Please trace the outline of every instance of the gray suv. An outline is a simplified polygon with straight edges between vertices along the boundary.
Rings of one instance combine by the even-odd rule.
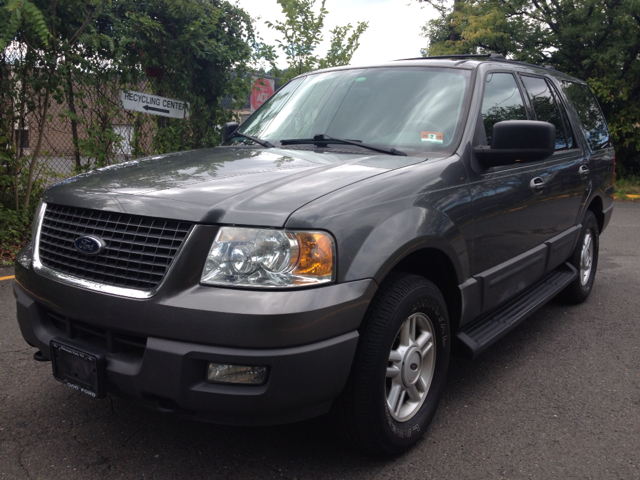
[[[586,83],[556,71],[490,55],[406,60],[367,67],[341,67],[304,74],[287,83],[241,126],[231,123],[223,127],[224,144],[217,148],[155,156],[82,174],[49,188],[37,212],[32,243],[19,254],[16,265],[18,321],[25,340],[39,350],[34,358],[52,362],[55,379],[96,399],[109,393],[124,396],[162,412],[226,424],[263,425],[297,421],[329,413],[336,426],[356,447],[376,454],[395,454],[410,448],[424,433],[434,415],[444,387],[450,354],[474,357],[559,293],[572,302],[584,302],[592,289],[597,268],[599,234],[607,226],[613,207],[614,153],[603,114]]]

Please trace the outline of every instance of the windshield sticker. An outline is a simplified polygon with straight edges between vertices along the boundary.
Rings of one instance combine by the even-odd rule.
[[[440,143],[441,145],[443,142],[443,133],[441,132],[434,132],[422,131],[421,134],[421,141],[424,142]]]

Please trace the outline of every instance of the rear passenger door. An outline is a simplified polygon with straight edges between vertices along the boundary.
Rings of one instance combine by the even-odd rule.
[[[546,225],[546,235],[551,250],[546,271],[552,270],[567,259],[572,250],[578,231],[576,224],[582,205],[586,199],[589,174],[586,157],[576,141],[570,124],[565,106],[554,83],[548,78],[526,74],[520,75],[529,105],[531,119],[552,123],[556,128],[556,151],[550,158],[542,162],[543,171],[538,182],[542,186],[537,200],[530,208],[535,217],[544,216]]]
[[[581,137],[588,160],[587,166],[590,171],[590,179],[592,183],[588,187],[588,194],[599,190],[603,191],[613,185],[613,176],[614,152],[604,116],[594,96],[586,84],[563,80],[560,85],[565,95],[571,102],[574,111],[579,121],[576,133],[576,137]]]

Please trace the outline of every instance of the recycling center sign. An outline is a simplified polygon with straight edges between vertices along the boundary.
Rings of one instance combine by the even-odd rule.
[[[120,97],[122,105],[124,109],[168,117],[177,118],[189,118],[190,103],[182,101],[148,94],[129,90],[120,92]]]

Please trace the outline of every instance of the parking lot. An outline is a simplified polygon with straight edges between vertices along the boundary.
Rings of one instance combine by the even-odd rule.
[[[323,419],[270,428],[237,428],[191,422],[148,411],[119,398],[97,401],[65,387],[53,379],[50,364],[33,361],[34,349],[23,342],[15,318],[11,279],[0,281],[0,479],[115,478],[263,479],[272,478],[296,479],[555,478],[640,478],[640,211],[640,203],[616,203],[611,224],[601,238],[599,266],[594,291],[586,303],[576,307],[552,302],[474,361],[453,360],[445,395],[431,428],[415,449],[395,459],[375,459],[347,449],[335,438]],[[0,277],[12,276],[14,270],[0,267]]]

